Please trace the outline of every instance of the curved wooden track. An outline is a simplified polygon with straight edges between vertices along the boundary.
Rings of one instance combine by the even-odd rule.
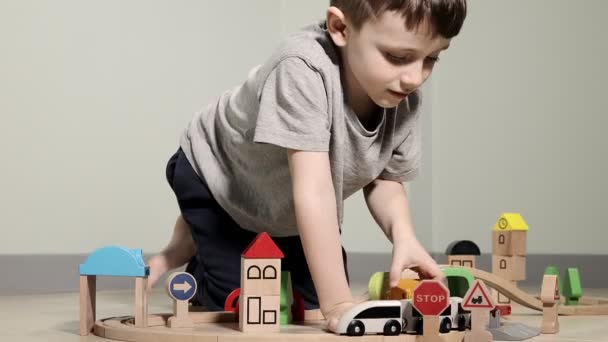
[[[97,321],[94,326],[94,334],[101,337],[116,340],[134,342],[248,342],[262,342],[266,341],[277,342],[306,341],[323,342],[327,341],[334,342],[345,342],[352,341],[351,337],[336,335],[323,330],[324,322],[320,321],[301,323],[301,325],[295,325],[281,326],[281,333],[243,333],[238,330],[238,323],[234,322],[229,315],[216,315],[218,322],[209,322],[211,315],[199,316],[194,315],[195,326],[191,328],[170,329],[163,324],[170,315],[164,314],[160,315],[148,315],[149,328],[138,328],[133,325],[133,316],[109,318]],[[379,335],[366,335],[356,339],[361,342],[422,342],[422,336],[410,335],[403,335],[387,337]],[[455,331],[448,334],[441,334],[445,342],[463,342],[465,333]]]
[[[543,306],[541,301],[536,297],[521,290],[510,282],[500,277],[488,272],[474,268],[462,267],[471,273],[477,279],[483,280],[485,284],[495,289],[515,302],[531,309],[542,311]],[[608,315],[608,298],[583,297],[579,299],[579,305],[569,306],[561,305],[557,308],[560,315]],[[451,267],[459,267],[457,266],[448,266]]]

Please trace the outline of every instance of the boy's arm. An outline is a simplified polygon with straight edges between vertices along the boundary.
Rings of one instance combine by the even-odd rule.
[[[374,219],[389,240],[393,243],[415,237],[409,206],[407,195],[402,183],[381,179],[377,179],[365,186],[363,190],[366,203]]]
[[[346,308],[352,306],[353,298],[345,275],[337,217],[336,200],[331,175],[329,158],[327,152],[312,152],[288,150],[288,156],[292,182],[295,212],[301,240],[308,265],[318,296],[321,309],[328,322],[330,330],[334,330],[338,319]]]
[[[377,179],[363,188],[367,205],[373,217],[387,237],[393,244],[393,256],[390,280],[391,286],[397,286],[402,270],[412,267],[417,267],[423,277],[428,278],[442,277],[442,273],[436,263],[419,243],[415,235],[412,222],[407,195],[403,185],[399,182],[381,179]]]

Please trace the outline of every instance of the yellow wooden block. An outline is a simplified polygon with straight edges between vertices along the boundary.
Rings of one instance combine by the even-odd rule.
[[[528,226],[521,215],[518,213],[503,213],[494,226],[493,230],[501,231],[510,230],[521,230],[526,231],[528,230]]]

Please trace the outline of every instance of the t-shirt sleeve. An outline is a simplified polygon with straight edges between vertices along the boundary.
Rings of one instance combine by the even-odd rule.
[[[418,115],[415,115],[410,125],[405,139],[395,148],[387,165],[378,178],[400,182],[407,182],[412,180],[418,175],[421,162],[421,131]]]
[[[253,141],[257,143],[268,143],[290,149],[312,151],[329,151],[330,125],[326,89],[321,74],[303,60],[297,57],[288,57],[280,62],[269,75],[264,84],[260,96],[260,103]]]

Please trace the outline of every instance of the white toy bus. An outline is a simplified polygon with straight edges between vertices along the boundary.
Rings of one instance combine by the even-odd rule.
[[[402,302],[398,300],[377,300],[363,302],[356,305],[342,316],[337,326],[337,333],[352,336],[360,336],[366,334],[399,335],[402,331],[403,311],[402,306]]]
[[[398,335],[401,333],[418,334],[422,334],[423,322],[423,316],[414,308],[411,300],[406,299],[404,300],[381,300],[367,301],[356,305],[342,316],[337,326],[337,333],[352,336],[360,336],[366,334]],[[439,325],[438,329],[440,333],[446,333],[454,329],[462,331],[470,327],[470,322],[471,318],[470,311],[462,309],[462,298],[458,297],[450,297],[450,304],[446,310],[439,315]]]

